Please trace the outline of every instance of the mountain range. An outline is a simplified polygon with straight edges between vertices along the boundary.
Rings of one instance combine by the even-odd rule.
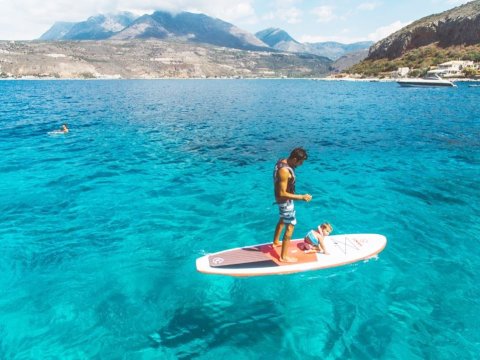
[[[332,42],[314,43],[301,43],[281,29],[271,28],[252,34],[222,20],[199,14],[184,12],[175,14],[159,11],[138,17],[128,12],[93,16],[82,22],[57,22],[35,42],[0,43],[0,77],[38,76],[43,77],[120,77],[124,78],[179,77],[317,77],[332,73],[345,71],[366,76],[386,76],[399,67],[408,67],[418,74],[424,73],[428,68],[450,60],[467,60],[480,61],[480,0],[476,0],[441,13],[428,16],[414,22],[371,46],[371,42],[344,44]]]
[[[358,42],[350,44],[344,44],[337,42],[302,43],[299,42],[292,38],[288,33],[281,29],[277,28],[269,28],[256,33],[255,36],[271,47],[278,50],[300,53],[308,53],[327,57],[333,60],[336,60],[349,53],[361,51],[364,53],[364,50],[368,49],[374,43],[371,41]]]
[[[220,19],[213,18],[206,15],[187,12],[173,14],[163,11],[157,11],[150,15],[146,14],[138,17],[128,12],[93,16],[84,21],[76,23],[57,22],[38,39],[47,41],[58,40],[103,40],[107,39],[116,40],[149,39],[180,39],[192,43],[201,43],[243,50],[266,51],[277,50],[283,52],[288,52],[312,54],[335,60],[345,55],[359,50],[365,52],[374,42],[363,42],[351,44],[344,44],[333,42],[311,43],[301,43],[292,38],[287,32],[276,28],[271,28],[252,34]]]

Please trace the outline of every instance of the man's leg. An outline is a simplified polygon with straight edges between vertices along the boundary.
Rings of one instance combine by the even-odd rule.
[[[279,219],[279,220],[276,226],[274,236],[273,242],[273,246],[280,246],[280,240],[279,242],[281,232],[282,232],[284,227],[284,223],[282,219]]]
[[[287,224],[286,230],[282,241],[282,248],[281,252],[280,261],[285,262],[297,262],[297,258],[288,256],[288,250],[291,238],[292,238],[293,233],[294,229],[294,225],[292,224]]]

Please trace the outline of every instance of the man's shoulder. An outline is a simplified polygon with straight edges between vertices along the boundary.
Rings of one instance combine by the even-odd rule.
[[[282,167],[278,169],[278,174],[284,176],[290,177],[291,176],[291,172],[290,172],[289,168],[286,167]]]

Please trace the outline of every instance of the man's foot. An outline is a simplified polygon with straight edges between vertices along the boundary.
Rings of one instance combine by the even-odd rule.
[[[279,247],[283,245],[279,242],[273,242],[273,247]]]
[[[288,257],[280,258],[281,263],[282,262],[291,263],[295,263],[299,260],[298,259],[294,257],[290,257],[286,256]]]

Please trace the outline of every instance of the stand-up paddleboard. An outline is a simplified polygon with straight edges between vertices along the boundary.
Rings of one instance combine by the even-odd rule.
[[[330,255],[319,253],[308,253],[303,250],[304,239],[291,240],[288,253],[299,260],[295,263],[288,263],[280,262],[279,257],[282,247],[273,247],[271,243],[227,250],[203,256],[196,260],[197,271],[204,273],[244,277],[251,276],[276,275],[308,271],[333,267],[344,265],[374,257],[383,250],[386,245],[387,240],[385,236],[376,234],[345,234],[325,237],[325,245]]]

